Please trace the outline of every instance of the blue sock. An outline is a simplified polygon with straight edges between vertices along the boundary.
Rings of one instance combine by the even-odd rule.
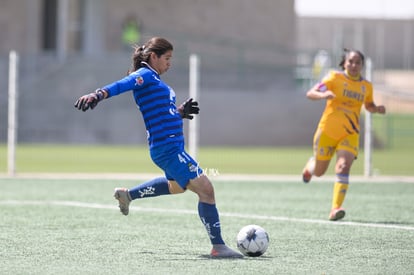
[[[221,230],[218,211],[215,204],[209,204],[201,202],[199,202],[198,206],[198,210],[200,218],[206,229],[209,236],[210,240],[213,245],[218,244],[224,244],[224,242],[221,235]]]
[[[140,198],[153,197],[157,196],[170,194],[169,188],[168,185],[168,180],[164,177],[159,177],[161,178],[156,178],[139,185],[129,190],[130,195],[133,200],[136,199]]]

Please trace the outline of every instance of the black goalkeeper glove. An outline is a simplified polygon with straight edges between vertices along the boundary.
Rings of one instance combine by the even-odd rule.
[[[192,100],[194,99],[190,98],[188,99],[178,107],[178,110],[182,118],[193,119],[194,117],[194,116],[190,114],[199,114],[199,110],[200,110],[198,106],[198,102]]]
[[[102,101],[105,97],[103,90],[99,89],[92,93],[88,94],[81,97],[76,101],[74,106],[80,110],[84,111],[84,112],[90,108],[90,109],[94,109],[98,103],[98,102]]]

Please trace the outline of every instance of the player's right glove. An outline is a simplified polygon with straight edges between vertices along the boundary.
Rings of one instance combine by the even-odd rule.
[[[190,98],[188,99],[178,107],[178,110],[182,118],[193,119],[194,116],[190,114],[199,114],[199,110],[198,103],[197,101],[193,101],[193,98]]]
[[[99,89],[98,89],[93,93],[92,93],[85,95],[81,97],[75,102],[74,106],[80,110],[84,111],[84,112],[90,108],[90,109],[94,109],[98,103],[98,102],[102,101],[105,97],[103,90]]]

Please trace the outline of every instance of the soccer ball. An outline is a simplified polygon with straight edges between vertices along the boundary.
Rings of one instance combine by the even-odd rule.
[[[245,255],[245,256],[256,257],[260,256],[264,254],[268,247],[269,241],[269,237],[267,232],[261,227],[257,225],[248,225],[242,228],[239,232],[237,236],[237,246],[241,253]]]

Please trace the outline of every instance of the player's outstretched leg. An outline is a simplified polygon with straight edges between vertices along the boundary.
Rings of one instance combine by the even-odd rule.
[[[165,177],[158,177],[160,178],[155,178],[130,189],[124,188],[116,188],[115,191],[114,196],[119,202],[119,207],[122,214],[128,215],[129,211],[129,205],[132,200],[143,198],[158,196],[171,194],[169,190],[169,186],[168,181]]]

